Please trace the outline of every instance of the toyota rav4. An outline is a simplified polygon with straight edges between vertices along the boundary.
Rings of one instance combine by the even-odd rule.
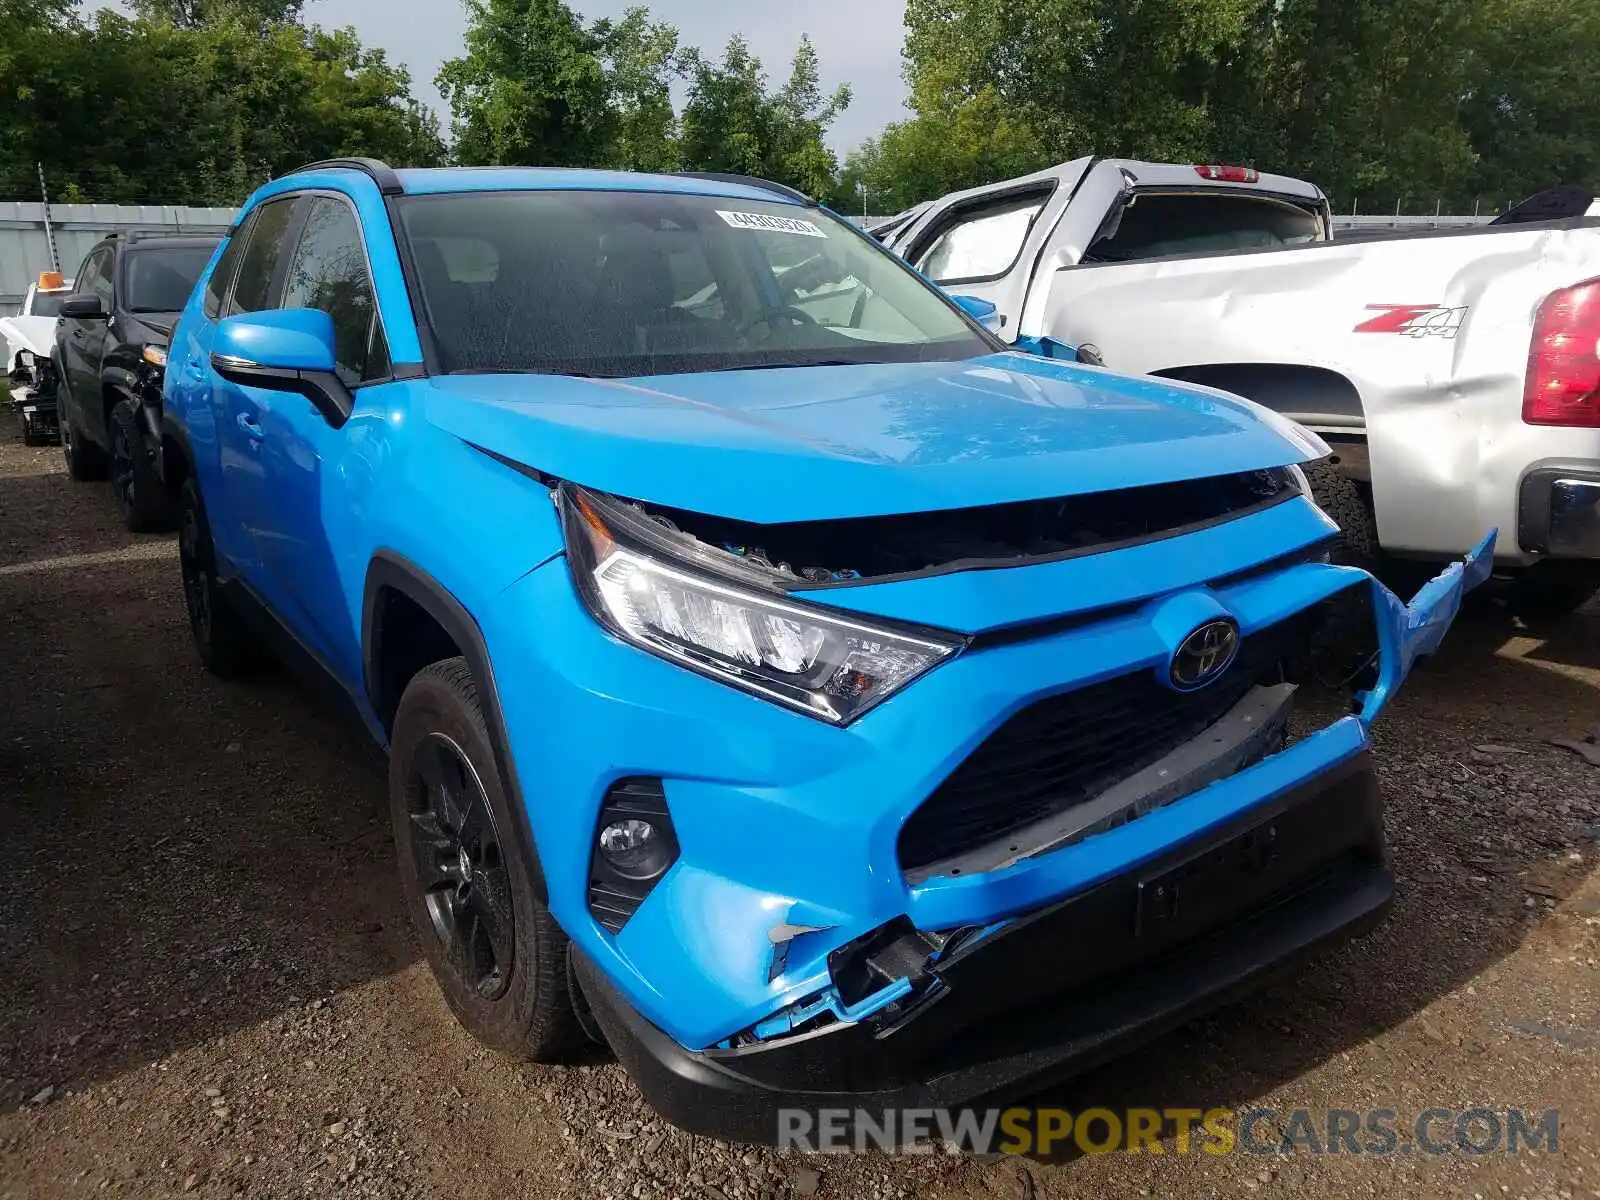
[[[332,678],[388,754],[393,827],[409,913],[447,1003],[484,1043],[521,1056],[560,1058],[587,1037],[607,1041],[654,1106],[683,1127],[744,1140],[773,1140],[778,1107],[831,1103],[957,1106],[1059,1076],[1219,1002],[1289,961],[1369,926],[1392,896],[1368,728],[1418,656],[1431,653],[1492,556],[1493,535],[1404,604],[1364,572],[1328,560],[1336,527],[1309,497],[1301,469],[1328,449],[1285,417],[1217,391],[1009,351],[983,327],[984,304],[948,297],[847,223],[782,187],[754,179],[529,169],[404,171],[343,159],[277,179],[251,197],[183,313],[168,353],[163,476],[180,502],[182,579],[196,646],[211,671],[232,677],[271,644]],[[1372,651],[1333,670],[1317,649],[1327,621],[1360,622]],[[1306,705],[1299,681],[1313,675],[1354,682],[1344,707]]]

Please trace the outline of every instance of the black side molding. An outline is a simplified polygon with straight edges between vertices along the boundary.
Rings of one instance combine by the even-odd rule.
[[[383,608],[380,602],[385,591],[393,589],[423,609],[450,635],[465,657],[478,690],[497,767],[503,780],[515,825],[514,835],[528,864],[538,899],[547,901],[545,880],[509,742],[488,649],[476,620],[440,582],[415,563],[391,550],[379,549],[369,565],[363,596],[362,633],[362,664],[367,701],[388,735],[392,714],[380,706],[381,675],[378,669],[383,639]]]

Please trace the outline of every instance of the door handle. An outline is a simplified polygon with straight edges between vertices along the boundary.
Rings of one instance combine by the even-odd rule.
[[[245,413],[239,413],[236,419],[238,427],[246,436],[254,441],[260,441],[264,436],[263,430],[253,417]]]

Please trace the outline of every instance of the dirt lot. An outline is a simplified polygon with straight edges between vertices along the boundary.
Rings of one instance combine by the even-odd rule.
[[[224,686],[203,675],[188,643],[172,542],[121,533],[104,487],[70,484],[55,450],[28,451],[0,428],[0,1042],[0,1196],[218,1196],[685,1197],[725,1200],[792,1197],[1444,1196],[1599,1197],[1600,955],[1600,768],[1544,741],[1600,726],[1600,617],[1580,617],[1531,637],[1488,602],[1465,615],[1442,659],[1414,679],[1378,738],[1401,893],[1393,918],[1374,935],[1300,971],[1278,987],[1039,1100],[1064,1105],[1398,1109],[1401,1126],[1427,1107],[1561,1107],[1559,1154],[1350,1157],[1136,1154],[1039,1163],[949,1156],[788,1158],[689,1138],[654,1122],[614,1064],[557,1069],[510,1063],[478,1048],[451,1021],[411,941],[399,908],[377,756],[288,677]]]

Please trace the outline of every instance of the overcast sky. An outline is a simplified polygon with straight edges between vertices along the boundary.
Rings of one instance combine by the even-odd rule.
[[[826,89],[847,81],[854,90],[854,101],[830,132],[829,142],[843,153],[903,114],[905,89],[899,72],[904,0],[733,0],[653,0],[649,5],[656,18],[676,24],[685,43],[719,53],[731,34],[742,33],[763,63],[774,86],[784,80],[800,35],[809,34],[820,55]],[[391,59],[409,67],[418,97],[440,109],[442,121],[448,121],[432,82],[442,60],[460,53],[464,14],[457,0],[309,0],[306,10],[307,21],[329,27],[354,26],[365,42],[386,48]],[[618,15],[635,0],[577,0],[572,4],[588,19]]]

